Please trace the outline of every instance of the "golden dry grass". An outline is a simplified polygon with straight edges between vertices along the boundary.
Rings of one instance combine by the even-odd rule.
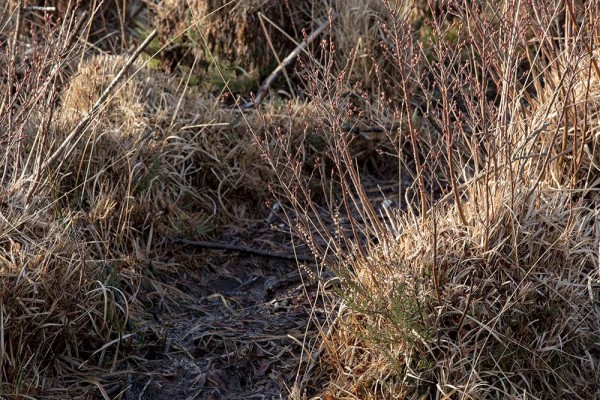
[[[591,366],[600,328],[596,296],[600,287],[594,277],[597,272],[595,222],[598,213],[582,201],[574,204],[568,193],[558,194],[552,188],[542,187],[535,198],[525,199],[526,191],[515,195],[510,184],[503,184],[496,192],[492,203],[496,206],[484,225],[481,210],[473,203],[465,204],[470,219],[468,226],[463,226],[455,210],[445,210],[432,215],[429,224],[419,227],[402,215],[393,216],[397,236],[369,254],[369,259],[345,263],[351,271],[342,286],[350,308],[359,314],[350,313],[336,326],[328,339],[334,379],[327,392],[334,398],[381,398],[374,389],[381,386],[383,398],[399,398],[439,394],[446,397],[483,398],[501,398],[525,392],[530,396],[548,393],[569,397],[597,391],[598,374]],[[433,274],[437,276],[438,286],[434,285]]]
[[[339,125],[329,124],[328,149],[342,184],[351,189],[338,199],[331,195],[330,211],[334,223],[324,223],[312,208],[302,206],[304,193],[292,194],[295,213],[307,216],[298,220],[300,234],[339,275],[343,311],[336,321],[324,327],[324,345],[313,353],[312,382],[304,377],[293,390],[293,398],[307,398],[307,391],[327,399],[473,398],[584,398],[598,391],[597,344],[599,339],[596,166],[598,75],[594,59],[581,42],[557,51],[555,44],[532,46],[530,78],[536,88],[524,87],[515,73],[523,48],[515,44],[523,37],[529,40],[542,12],[529,20],[518,20],[509,10],[497,20],[475,10],[459,11],[458,15],[472,15],[474,25],[463,25],[459,28],[472,29],[463,43],[460,29],[445,37],[448,42],[423,54],[430,59],[420,58],[432,71],[436,92],[422,90],[429,102],[424,116],[416,106],[411,121],[403,122],[407,137],[417,125],[416,134],[410,137],[419,140],[415,153],[423,158],[420,168],[417,164],[415,181],[423,173],[446,182],[447,194],[437,199],[420,185],[417,189],[431,205],[419,216],[419,206],[405,211],[385,208],[378,214],[365,190],[363,177],[351,172],[356,164],[344,155],[348,145]],[[469,62],[479,65],[479,58],[467,61],[467,67],[453,68],[452,57],[461,60],[464,48],[485,38],[476,36],[477,18],[488,19],[487,31],[480,34],[492,36],[494,23],[509,31],[512,25],[522,30],[514,36],[503,37],[509,47],[490,47],[490,56],[511,61],[495,72],[500,77],[495,105],[468,108],[470,96],[481,95],[469,78]],[[338,104],[324,104],[322,118],[349,120],[337,111]],[[592,14],[580,14],[578,21],[591,24],[580,29],[593,35],[596,21]],[[418,80],[420,64],[408,65],[404,75]],[[559,3],[547,4],[551,13],[567,12]],[[336,98],[327,78],[322,79],[322,87],[329,87],[328,98]],[[417,103],[419,92],[425,87],[416,85],[412,100]],[[463,104],[443,103],[444,95]],[[437,25],[438,33],[447,33],[443,24]],[[393,51],[411,41],[399,41]],[[396,28],[407,29],[405,22]]]
[[[598,265],[597,189],[600,167],[598,123],[600,80],[595,54],[582,41],[597,36],[597,23],[590,10],[578,5],[576,22],[566,22],[561,38],[535,38],[547,15],[567,15],[562,2],[547,2],[548,14],[530,12],[524,23],[507,2],[501,14],[454,3],[451,18],[439,9],[403,8],[400,2],[367,1],[338,1],[331,4],[337,15],[330,32],[336,46],[312,47],[299,68],[307,103],[279,101],[275,96],[257,112],[225,107],[222,96],[189,85],[189,76],[172,76],[137,61],[80,136],[69,138],[126,62],[126,57],[60,47],[71,42],[69,32],[56,28],[42,46],[25,37],[3,47],[0,117],[2,160],[0,199],[0,394],[10,396],[61,397],[87,394],[93,385],[106,397],[103,387],[130,347],[141,345],[133,334],[146,316],[144,297],[187,295],[161,282],[161,277],[195,267],[192,260],[171,255],[166,245],[175,237],[219,240],[227,230],[239,231],[268,216],[270,202],[281,201],[291,229],[325,266],[336,272],[335,291],[328,282],[318,297],[335,306],[322,327],[321,342],[308,347],[290,398],[358,399],[445,398],[580,398],[600,390],[597,367],[600,324]],[[186,12],[179,1],[165,1],[153,7],[165,41],[183,58],[187,52],[219,69],[227,63],[266,72],[302,39],[301,28],[309,30],[327,17],[326,2],[194,1]],[[408,203],[407,211],[375,206],[370,187],[394,186],[397,204]],[[3,13],[2,38],[8,44],[15,25],[11,6]],[[264,33],[255,20],[259,11],[273,21]],[[440,18],[426,33],[420,24],[422,18]],[[516,75],[526,60],[532,74],[526,80]],[[491,50],[477,47],[486,35],[494,35]],[[483,77],[469,79],[482,68],[481,59],[489,63]],[[275,26],[288,28],[293,40],[280,33]],[[475,27],[492,29],[479,38]],[[468,15],[473,25],[455,23]],[[46,164],[59,149],[65,155]],[[576,36],[577,23],[586,27]],[[16,51],[32,45],[30,53]],[[404,187],[408,175],[413,187]]]
[[[154,278],[161,273],[174,274],[183,266],[164,260],[165,245],[173,237],[216,239],[229,227],[239,229],[268,215],[268,176],[272,173],[253,144],[252,130],[260,129],[266,121],[255,112],[246,115],[220,107],[220,102],[156,70],[147,69],[141,62],[137,62],[81,135],[69,139],[70,134],[113,80],[125,61],[123,56],[99,55],[84,58],[80,66],[64,64],[66,72],[74,71],[60,89],[44,80],[45,65],[33,65],[30,82],[17,94],[27,101],[34,101],[36,90],[59,104],[51,114],[44,104],[22,102],[12,115],[3,102],[2,129],[14,128],[3,145],[2,229],[2,298],[0,356],[2,370],[1,393],[8,395],[48,395],[51,388],[61,397],[77,394],[93,381],[102,387],[102,368],[118,365],[124,338],[131,344],[131,330],[146,311],[135,295],[141,284],[170,296],[180,295],[173,288],[163,289],[159,281],[147,279],[146,265],[154,263]],[[273,108],[269,121],[289,131],[304,126]],[[60,148],[64,154],[53,163],[44,163]],[[307,113],[299,106],[296,116]]]

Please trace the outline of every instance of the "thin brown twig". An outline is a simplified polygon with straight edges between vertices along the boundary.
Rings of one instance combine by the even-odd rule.
[[[360,135],[366,133],[384,133],[396,131],[400,128],[400,124],[394,123],[395,124],[390,124],[383,126],[369,126],[361,127],[348,124],[343,126],[342,128],[344,132],[352,133]]]
[[[72,35],[69,39],[65,48],[65,49],[69,49],[73,45],[75,41],[78,37],[78,33],[80,30],[84,22],[87,21],[87,16],[88,18],[89,13],[88,11],[84,11],[81,15],[78,21],[77,21],[73,30],[73,34]]]
[[[457,325],[457,333],[460,334],[460,332],[463,326],[465,318],[466,317],[471,304],[472,299],[473,295],[473,290],[474,284],[473,277],[474,273],[475,272],[471,271],[469,277],[470,281],[471,279],[471,284],[469,293],[467,298],[467,302],[464,309],[460,319]]]
[[[17,10],[16,23],[14,30],[14,32],[9,50],[10,52],[10,61],[8,67],[10,72],[8,74],[8,81],[7,88],[13,88],[13,78],[15,74],[14,70],[16,62],[17,47],[20,29],[21,29],[22,15],[22,8],[19,7]],[[8,109],[13,100],[12,101],[11,90],[6,90],[3,96],[2,103],[0,107],[0,111],[4,111],[5,107]],[[12,132],[12,127],[13,115],[12,111],[7,113],[8,119],[8,132]]]
[[[589,43],[585,39],[581,42],[583,43],[590,58],[590,60],[594,68],[597,77],[600,77],[600,67],[599,67],[591,47]],[[578,23],[573,8],[573,6],[570,1],[565,0],[564,3],[569,15],[571,21],[573,25],[579,29]]]

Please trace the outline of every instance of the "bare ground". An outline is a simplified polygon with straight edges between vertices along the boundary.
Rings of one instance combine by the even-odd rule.
[[[319,284],[311,272],[315,267],[299,267],[295,262],[269,257],[262,257],[227,251],[200,250],[187,246],[173,246],[178,256],[195,259],[199,270],[180,275],[167,284],[177,288],[188,295],[176,301],[154,302],[149,313],[152,317],[145,321],[136,340],[140,353],[129,360],[129,369],[136,371],[123,384],[116,398],[131,399],[273,399],[286,398],[303,365],[300,361],[309,359],[312,349],[312,339],[316,338],[316,321],[323,320],[325,313],[322,303],[313,304]],[[260,247],[256,240],[247,247]]]

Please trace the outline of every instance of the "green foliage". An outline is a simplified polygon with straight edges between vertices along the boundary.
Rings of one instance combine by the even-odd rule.
[[[136,190],[137,192],[142,193],[147,190],[155,179],[159,178],[160,172],[162,165],[162,161],[160,157],[155,157],[146,175],[141,179],[137,185]]]

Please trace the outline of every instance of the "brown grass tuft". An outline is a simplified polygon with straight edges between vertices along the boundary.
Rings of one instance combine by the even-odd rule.
[[[95,260],[83,236],[81,227],[72,225],[77,216],[67,215],[59,218],[41,210],[37,212],[24,212],[4,199],[3,222],[0,227],[2,253],[0,271],[0,367],[2,371],[0,390],[4,395],[15,396],[33,394],[44,386],[59,386],[63,375],[85,374],[84,365],[102,365],[108,362],[117,362],[119,354],[119,339],[128,319],[128,299],[109,277],[102,263]]]
[[[431,9],[433,42],[418,41],[408,13],[388,13],[386,61],[396,63],[398,79],[389,82],[401,99],[363,96],[372,114],[346,106],[343,84],[347,68],[335,76],[336,66],[311,64],[305,77],[323,125],[324,156],[331,168],[320,171],[329,211],[327,215],[309,202],[309,192],[298,174],[284,188],[291,207],[288,214],[297,234],[338,277],[343,311],[336,321],[323,327],[324,353],[314,352],[321,361],[320,368],[312,368],[313,380],[303,377],[293,391],[296,399],[304,392],[326,398],[583,398],[599,391],[597,364],[600,321],[597,247],[596,144],[598,74],[584,38],[597,32],[598,20],[589,9],[582,9],[565,32],[557,25],[547,26],[548,37],[533,39],[549,15],[565,15],[564,3],[526,5],[523,11],[499,1],[495,8],[453,4],[446,9]],[[385,136],[396,150],[387,154],[398,159],[399,168],[412,174],[412,191],[399,178],[397,204],[404,195],[409,209],[394,211],[389,202],[380,209],[367,186],[374,170],[360,169],[351,151],[354,136],[343,128],[359,115],[383,122]],[[301,155],[278,152],[276,145],[270,157],[293,160],[284,166],[291,170]]]

